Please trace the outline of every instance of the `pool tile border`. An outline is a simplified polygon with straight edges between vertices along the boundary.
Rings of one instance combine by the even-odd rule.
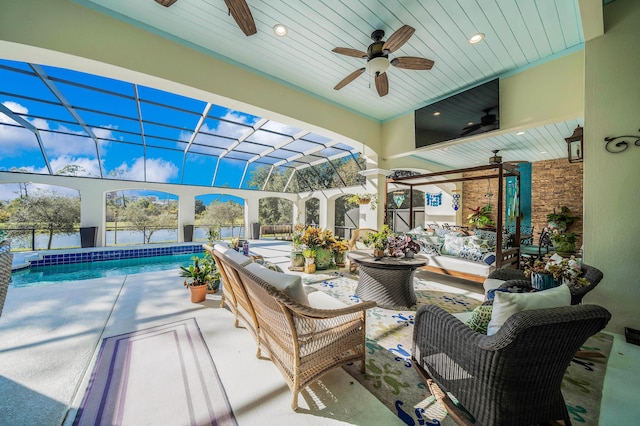
[[[142,248],[114,248],[101,250],[99,249],[93,249],[90,251],[82,251],[53,254],[40,254],[37,259],[29,259],[30,266],[44,266],[92,262],[148,257],[185,254],[201,253],[203,250],[202,244],[182,244],[184,245]]]

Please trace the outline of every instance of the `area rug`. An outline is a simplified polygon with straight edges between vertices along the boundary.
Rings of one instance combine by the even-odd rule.
[[[374,308],[367,311],[367,350],[366,373],[362,375],[357,364],[344,367],[349,373],[408,425],[451,425],[455,424],[421,381],[411,363],[410,356],[415,310],[422,304],[434,304],[451,313],[469,312],[481,303],[477,295],[468,293],[431,281],[415,279],[414,286],[418,302],[416,307],[401,311]],[[574,424],[597,425],[598,421],[602,387],[607,359],[573,360],[564,377],[562,391]],[[304,282],[348,304],[359,303],[359,299],[355,292],[357,276],[337,273],[320,281],[310,275]],[[598,333],[586,342],[582,349],[597,350],[608,356],[612,343],[612,336]]]
[[[236,421],[214,363],[195,319],[191,318],[134,332],[103,339],[99,355],[86,393],[73,425],[139,425],[146,424],[237,425]]]

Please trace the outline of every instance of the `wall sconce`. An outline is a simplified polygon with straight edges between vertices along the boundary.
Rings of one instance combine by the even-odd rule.
[[[583,161],[583,128],[579,124],[574,131],[572,135],[565,139],[568,145],[568,160],[570,163],[581,162]]]

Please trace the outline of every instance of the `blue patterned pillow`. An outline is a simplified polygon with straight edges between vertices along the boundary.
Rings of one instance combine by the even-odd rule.
[[[492,265],[495,261],[495,252],[483,252],[482,250],[473,248],[466,246],[459,252],[458,257],[472,261],[480,263],[484,263],[488,265]]]
[[[445,235],[443,245],[440,253],[454,256],[458,256],[460,252],[465,246],[465,237],[450,233]]]
[[[422,245],[421,251],[426,254],[430,254],[441,255],[441,249],[442,245],[439,243],[435,243],[428,241],[422,241],[421,239]]]

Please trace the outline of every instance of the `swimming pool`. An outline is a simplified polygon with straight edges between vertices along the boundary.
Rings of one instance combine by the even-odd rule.
[[[181,266],[186,266],[192,263],[192,257],[198,255],[202,258],[203,254],[177,254],[171,255],[111,260],[42,266],[36,266],[12,272],[11,277],[10,287],[16,288],[34,286],[70,281],[77,281],[89,279],[127,275],[148,272],[177,269]]]

